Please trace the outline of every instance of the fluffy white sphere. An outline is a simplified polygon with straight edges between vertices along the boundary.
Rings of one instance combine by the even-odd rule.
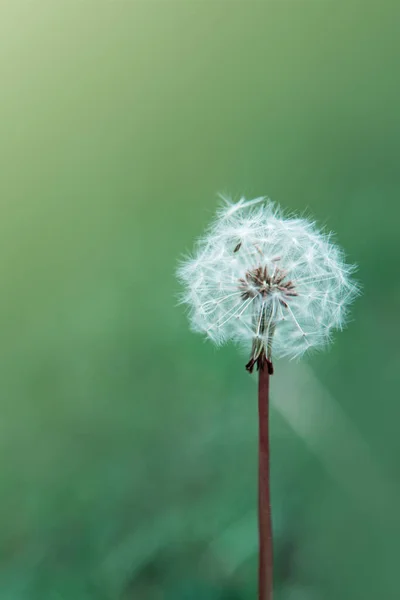
[[[358,285],[350,278],[355,266],[346,265],[341,249],[331,242],[331,236],[320,232],[313,222],[300,218],[285,217],[277,206],[263,197],[248,201],[241,199],[236,205],[227,200],[203,239],[198,241],[194,254],[182,263],[177,274],[186,288],[181,300],[188,306],[192,328],[205,334],[218,344],[231,340],[240,342],[251,349],[251,368],[263,352],[271,360],[272,349],[275,356],[298,357],[309,349],[323,346],[329,341],[332,329],[342,329],[346,320],[347,308],[358,292]]]

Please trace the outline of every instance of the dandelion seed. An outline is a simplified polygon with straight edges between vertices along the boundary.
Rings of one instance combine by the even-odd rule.
[[[219,344],[231,340],[241,343],[251,354],[250,358],[258,361],[253,352],[259,352],[259,341],[254,350],[254,338],[260,338],[263,352],[270,363],[273,357],[298,357],[308,350],[324,347],[330,340],[333,329],[342,329],[346,321],[347,309],[358,292],[358,285],[350,279],[355,267],[345,264],[342,251],[332,243],[331,235],[319,231],[313,222],[284,215],[276,205],[266,199],[258,198],[248,201],[243,198],[236,204],[224,197],[225,204],[210,227],[207,234],[197,245],[193,257],[186,260],[179,269],[179,276],[186,288],[181,300],[187,305],[192,326],[197,331],[215,330],[214,340]],[[271,326],[267,327],[260,317],[270,309],[272,314]],[[235,291],[241,291],[242,312]],[[236,311],[240,319],[228,318]],[[246,302],[251,297],[255,302]]]

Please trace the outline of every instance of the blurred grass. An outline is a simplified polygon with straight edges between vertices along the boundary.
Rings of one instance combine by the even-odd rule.
[[[354,320],[328,353],[310,358],[306,366],[277,365],[272,423],[273,486],[278,594],[284,600],[398,598],[398,437],[399,331],[398,230],[400,181],[398,163],[400,145],[398,3],[360,1],[216,2],[39,2],[5,3],[0,10],[1,84],[0,154],[1,174],[0,269],[3,292],[0,299],[1,411],[0,598],[14,600],[148,598],[243,599],[255,597],[256,541],[255,523],[256,423],[255,384],[242,369],[244,358],[233,347],[218,351],[189,332],[184,314],[176,305],[175,262],[201,232],[216,208],[216,191],[253,195],[267,194],[290,209],[306,210],[336,232],[351,261],[357,261],[365,295],[354,306]],[[332,419],[320,407],[337,406],[344,421]]]

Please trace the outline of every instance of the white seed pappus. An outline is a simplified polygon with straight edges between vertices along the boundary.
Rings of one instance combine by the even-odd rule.
[[[187,307],[192,328],[205,334],[218,345],[230,340],[243,344],[248,351],[252,347],[252,357],[255,361],[263,350],[267,356],[296,358],[311,348],[321,348],[330,341],[332,331],[343,327],[346,322],[348,307],[358,293],[358,286],[351,276],[356,267],[346,264],[342,250],[332,242],[332,235],[319,231],[314,222],[284,214],[278,206],[264,197],[248,201],[243,198],[236,204],[227,199],[203,238],[197,242],[193,255],[185,259],[179,267],[178,276],[185,287],[181,299]]]

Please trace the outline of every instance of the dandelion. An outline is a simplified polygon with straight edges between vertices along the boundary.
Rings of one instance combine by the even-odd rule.
[[[273,372],[273,357],[299,358],[307,351],[324,347],[330,342],[333,330],[342,329],[346,322],[349,306],[358,292],[358,285],[351,279],[355,266],[346,264],[342,250],[332,242],[332,235],[320,231],[312,221],[284,214],[278,206],[264,197],[246,201],[243,197],[237,204],[224,197],[224,204],[203,238],[198,241],[193,255],[186,259],[179,268],[178,275],[185,288],[181,301],[188,307],[192,329],[203,333],[219,346],[229,340],[241,344],[250,355],[246,368],[251,374],[255,366],[259,372],[259,416],[260,420],[259,465],[259,512],[260,546],[259,571],[260,600],[272,599],[272,554],[269,485],[268,400],[269,392],[269,377]]]

